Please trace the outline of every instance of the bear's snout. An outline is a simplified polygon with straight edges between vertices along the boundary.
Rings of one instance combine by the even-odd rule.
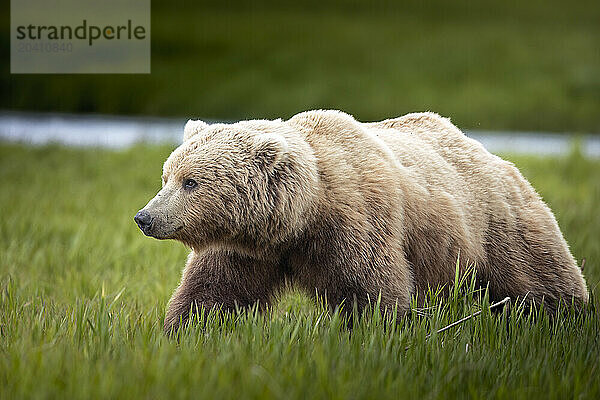
[[[143,233],[147,235],[152,223],[152,218],[149,212],[145,211],[146,210],[141,210],[135,215],[134,220],[142,231]]]

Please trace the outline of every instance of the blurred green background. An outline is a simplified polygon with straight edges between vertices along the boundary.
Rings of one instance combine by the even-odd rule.
[[[232,120],[236,119],[286,117],[307,109],[320,108],[342,109],[362,120],[377,120],[414,111],[431,110],[450,117],[461,127],[467,129],[521,130],[600,133],[600,2],[591,0],[565,1],[554,0],[540,1],[332,1],[300,0],[292,2],[268,1],[183,1],[171,2],[154,0],[152,4],[152,73],[148,75],[10,75],[8,61],[2,64],[0,109],[189,117]],[[8,14],[3,20],[0,46],[4,55],[9,55]]]

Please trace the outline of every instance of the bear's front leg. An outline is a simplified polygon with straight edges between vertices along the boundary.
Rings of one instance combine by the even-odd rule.
[[[294,282],[314,298],[326,297],[328,305],[333,309],[342,305],[341,311],[348,317],[356,306],[359,315],[367,307],[381,300],[380,309],[389,312],[397,308],[398,316],[409,310],[411,295],[414,285],[410,267],[401,249],[394,249],[395,241],[391,239],[376,246],[367,240],[360,241],[353,238],[354,244],[350,246],[351,241],[331,230],[327,231],[329,240],[318,238],[305,240],[306,245],[290,257],[290,268]],[[310,243],[319,243],[319,246],[309,246]]]
[[[203,309],[207,311],[214,307],[219,307],[227,311],[232,311],[239,307],[246,307],[251,306],[258,302],[260,307],[267,305],[275,289],[283,280],[283,275],[276,263],[225,250],[208,250],[201,253],[192,253],[188,261],[180,284],[170,300],[164,323],[164,332],[170,334],[177,330],[181,324],[185,324],[190,319],[190,312],[197,312]]]

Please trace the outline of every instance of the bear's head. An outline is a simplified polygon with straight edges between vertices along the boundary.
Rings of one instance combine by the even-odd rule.
[[[245,121],[233,124],[217,124],[209,125],[200,121],[189,121],[184,128],[184,141],[169,157],[163,166],[162,189],[135,217],[136,222],[144,234],[160,239],[176,239],[197,250],[214,244],[253,252],[284,240],[305,222],[307,210],[311,207],[315,194],[317,178],[316,163],[310,148],[293,127],[280,120],[272,121]]]

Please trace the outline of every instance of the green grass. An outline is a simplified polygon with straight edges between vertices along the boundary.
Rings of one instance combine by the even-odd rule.
[[[286,117],[307,109],[320,108],[342,109],[362,120],[377,120],[416,111],[432,110],[451,117],[462,128],[592,132],[600,132],[600,54],[600,1],[587,0],[566,3],[561,0],[533,1],[387,1],[367,2],[344,0],[329,2],[302,0],[291,3],[278,1],[228,2],[224,7],[215,2],[180,1],[175,7],[171,2],[155,0],[152,4],[152,73],[148,75],[9,75],[7,62],[0,77],[0,108],[30,110],[135,114],[223,119],[271,118]],[[0,30],[0,46],[8,55],[9,37],[6,21]]]
[[[286,398],[554,398],[599,398],[600,322],[596,304],[581,315],[568,314],[551,322],[543,314],[533,317],[514,313],[492,315],[488,312],[445,333],[424,340],[427,334],[487,305],[487,300],[465,286],[446,302],[432,297],[428,310],[416,311],[397,325],[386,323],[377,313],[365,316],[350,334],[337,314],[328,313],[297,293],[285,294],[269,314],[209,315],[204,331],[196,326],[184,332],[179,343],[163,336],[161,326],[166,303],[177,282],[188,251],[180,244],[147,239],[136,228],[131,217],[160,187],[160,169],[170,148],[139,146],[128,151],[80,150],[57,147],[32,148],[3,144],[0,151],[0,398]],[[577,259],[587,258],[585,272],[590,288],[600,283],[600,214],[600,161],[588,161],[576,153],[564,158],[511,158],[551,205]]]

